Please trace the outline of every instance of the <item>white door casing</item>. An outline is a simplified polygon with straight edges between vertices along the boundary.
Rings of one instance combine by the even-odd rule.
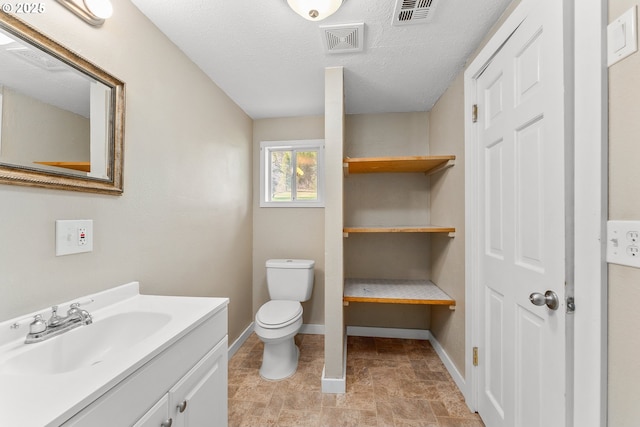
[[[566,417],[565,304],[565,174],[564,117],[563,12],[561,2],[547,1],[532,8],[521,7],[522,21],[475,81],[475,101],[478,105],[478,120],[474,128],[474,150],[468,158],[475,163],[475,205],[477,236],[471,243],[472,258],[477,260],[469,275],[476,288],[474,303],[478,313],[478,327],[474,335],[479,352],[479,365],[477,375],[477,408],[487,427],[564,426]],[[557,310],[532,305],[528,298],[532,292],[544,293],[553,290],[561,301]]]
[[[574,76],[575,106],[574,138],[575,142],[574,240],[575,257],[571,260],[574,264],[574,274],[576,311],[573,316],[575,327],[573,342],[574,351],[571,360],[575,374],[573,378],[573,424],[567,424],[577,427],[601,427],[607,425],[607,380],[608,356],[607,339],[608,329],[607,320],[608,302],[607,265],[605,260],[607,208],[608,204],[608,81],[606,28],[608,23],[609,2],[605,0],[582,0],[574,2]]]
[[[573,235],[567,238],[566,244],[574,247],[574,255],[567,258],[568,264],[573,265],[573,276],[567,275],[568,282],[578,284],[574,291],[576,311],[568,325],[575,325],[568,344],[573,350],[567,356],[568,370],[568,393],[567,418],[566,426],[599,427],[606,425],[607,413],[607,270],[604,258],[607,212],[607,137],[607,95],[606,34],[608,2],[604,0],[582,0],[575,2],[563,0],[570,9],[564,21],[573,21],[573,28],[566,26],[566,33],[574,35],[568,41],[573,49],[573,54],[565,48],[568,61],[574,60],[573,70],[568,69],[566,84],[573,100],[572,111],[567,111],[566,129],[571,140],[580,141],[573,146],[573,158],[567,158],[567,165],[574,168],[574,181],[566,184],[572,188],[574,200],[573,212],[568,212],[568,221],[573,221]],[[508,17],[465,71],[465,168],[466,278],[465,297],[466,301],[465,380],[461,388],[471,409],[477,409],[478,393],[478,370],[473,367],[472,349],[478,342],[478,304],[477,255],[474,251],[477,246],[477,195],[475,141],[471,107],[475,102],[475,81],[494,54],[524,18],[528,9],[536,6],[529,0],[523,0]]]

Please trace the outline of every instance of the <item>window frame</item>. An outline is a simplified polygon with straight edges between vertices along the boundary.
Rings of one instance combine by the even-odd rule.
[[[325,206],[324,187],[324,157],[325,139],[315,139],[313,140],[266,141],[260,141],[260,207],[277,207],[281,208],[302,207],[319,207],[323,208]],[[271,166],[270,162],[271,158],[270,153],[273,151],[291,151],[294,153],[308,151],[317,151],[317,200],[305,200],[275,201],[271,200]],[[294,185],[292,185],[292,198],[295,193]],[[292,177],[296,176],[292,172]]]

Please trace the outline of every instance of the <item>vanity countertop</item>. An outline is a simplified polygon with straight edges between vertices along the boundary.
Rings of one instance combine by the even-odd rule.
[[[33,344],[23,344],[31,320],[37,313],[48,319],[51,309],[45,309],[0,323],[0,413],[2,417],[2,425],[27,427],[58,426],[208,319],[227,307],[228,298],[183,297],[140,295],[137,281],[61,304],[59,313],[65,313],[71,302],[90,303],[80,307],[89,311],[93,317],[93,324],[81,326],[49,340]],[[94,346],[102,340],[107,342],[109,338],[99,336],[106,331],[114,336],[109,328],[117,328],[116,335],[127,335],[136,341],[127,344],[125,350],[114,350],[100,342],[100,355],[91,354]],[[69,346],[75,346],[70,350],[78,353],[79,367],[69,365],[69,361],[51,360],[59,354],[59,349],[66,345],[65,351],[70,351]],[[147,333],[137,338],[128,331],[125,323],[129,320],[146,322]],[[82,336],[90,337],[87,349],[78,346],[83,340]],[[85,352],[88,356],[81,360]],[[12,326],[19,323],[18,329]]]

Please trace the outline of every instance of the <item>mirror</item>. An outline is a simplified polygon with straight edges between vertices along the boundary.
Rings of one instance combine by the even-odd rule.
[[[0,11],[0,183],[121,195],[123,185],[124,83],[12,16]]]

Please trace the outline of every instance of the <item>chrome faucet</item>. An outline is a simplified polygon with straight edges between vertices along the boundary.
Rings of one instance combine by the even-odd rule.
[[[25,344],[40,342],[61,334],[82,325],[88,325],[92,323],[92,317],[88,311],[80,308],[80,303],[72,303],[66,315],[62,317],[57,314],[58,306],[53,306],[51,316],[49,320],[45,321],[41,315],[36,315],[33,321],[30,325],[30,330],[26,337]]]

